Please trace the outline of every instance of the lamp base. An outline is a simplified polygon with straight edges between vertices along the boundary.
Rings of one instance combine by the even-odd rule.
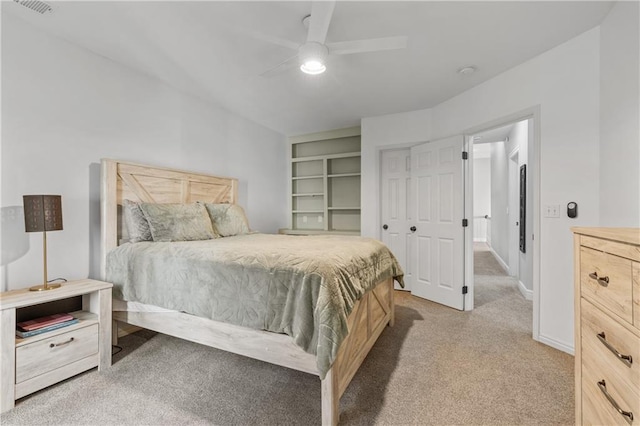
[[[49,290],[56,289],[61,287],[61,284],[57,283],[52,283],[54,284],[48,284],[46,288],[44,285],[34,286],[29,288],[30,291],[44,291]]]

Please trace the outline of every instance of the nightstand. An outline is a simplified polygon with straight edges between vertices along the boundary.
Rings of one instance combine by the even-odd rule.
[[[111,332],[112,284],[96,280],[86,279],[64,283],[60,288],[48,291],[32,292],[27,289],[14,290],[0,294],[0,390],[0,413],[14,408],[15,400],[97,366],[100,372],[111,367]],[[16,337],[16,310],[58,300],[73,298],[82,295],[82,310],[70,313],[79,319],[79,323],[23,339]]]

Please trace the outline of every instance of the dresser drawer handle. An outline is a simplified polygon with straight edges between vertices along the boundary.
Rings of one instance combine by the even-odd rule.
[[[60,343],[55,343],[57,344],[52,343],[50,344],[50,348],[58,347],[61,346],[66,345],[74,341],[74,339],[72,336],[70,339],[64,342]]]
[[[609,277],[607,276],[602,277],[598,277],[597,272],[594,272],[589,274],[589,277],[595,280],[602,286],[607,287],[609,282]]]
[[[605,380],[603,379],[597,383],[600,389],[605,396],[617,412],[622,415],[629,424],[632,424],[634,417],[632,412],[622,410],[620,407],[610,394],[607,392]]]
[[[604,331],[596,335],[601,343],[605,345],[611,352],[617,356],[619,360],[630,368],[633,361],[631,355],[624,355],[617,351],[606,339],[605,333]]]

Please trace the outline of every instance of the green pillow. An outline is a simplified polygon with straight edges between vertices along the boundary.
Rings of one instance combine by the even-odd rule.
[[[203,205],[198,203],[190,204],[163,204],[141,203],[140,207],[149,224],[150,231],[155,242],[205,240],[212,239],[217,237],[206,209]]]
[[[249,228],[247,219],[243,209],[239,205],[233,204],[219,204],[205,203],[206,208],[213,223],[216,231],[219,235],[223,237],[246,234],[251,232]]]
[[[142,211],[138,202],[125,199],[123,203],[123,214],[128,236],[128,241],[131,242],[152,241],[153,240],[149,224]]]

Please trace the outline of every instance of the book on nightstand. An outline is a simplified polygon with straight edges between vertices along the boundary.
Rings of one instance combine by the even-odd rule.
[[[74,319],[74,317],[67,313],[59,313],[61,314],[56,314],[42,317],[27,321],[24,321],[16,324],[19,329],[23,331],[31,331],[60,323]]]
[[[67,313],[61,313],[59,314],[55,314],[17,323],[16,336],[23,338],[29,337],[54,330],[74,324],[78,322],[78,319]]]
[[[16,336],[21,338],[25,338],[33,336],[51,331],[71,325],[80,322],[77,318],[70,317],[73,319],[61,322],[60,322],[47,326],[35,329],[28,331],[23,331],[19,329],[16,330]]]

